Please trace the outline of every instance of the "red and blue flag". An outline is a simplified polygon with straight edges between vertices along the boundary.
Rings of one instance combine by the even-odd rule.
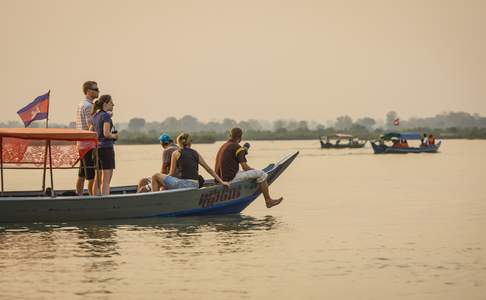
[[[33,121],[46,119],[48,118],[49,102],[49,97],[50,91],[45,94],[40,96],[39,96],[29,104],[21,109],[17,112],[20,117],[24,123],[24,127],[28,127]]]

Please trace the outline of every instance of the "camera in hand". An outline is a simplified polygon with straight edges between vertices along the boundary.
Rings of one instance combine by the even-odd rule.
[[[243,149],[244,147],[247,155],[248,153],[248,151],[250,147],[250,144],[247,142],[243,144]]]
[[[113,130],[112,133],[112,134],[116,134],[119,132],[117,130]],[[113,139],[113,141],[116,141],[118,139]]]

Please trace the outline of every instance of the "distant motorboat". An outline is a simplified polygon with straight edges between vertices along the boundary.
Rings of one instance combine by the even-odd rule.
[[[406,147],[400,145],[397,141],[406,140],[406,141],[413,140],[418,140],[422,141],[421,135],[417,132],[410,132],[398,133],[390,132],[392,133],[387,133],[381,136],[380,139],[373,141],[369,141],[372,147],[375,154],[394,154],[417,153],[436,153],[441,145],[442,141],[432,144],[425,144],[421,142],[419,146],[408,146],[408,141]],[[392,146],[391,146],[385,144],[390,141],[394,142]]]
[[[360,148],[364,147],[367,141],[365,140],[361,140],[356,137],[352,135],[344,134],[337,134],[330,136],[324,136],[320,137],[320,144],[322,149],[333,149],[356,148]]]

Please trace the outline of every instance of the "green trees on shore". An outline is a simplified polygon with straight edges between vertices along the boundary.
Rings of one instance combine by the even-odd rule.
[[[355,121],[349,116],[338,116],[335,121],[328,121],[325,125],[314,121],[300,120],[276,120],[272,122],[252,119],[241,121],[226,118],[219,122],[215,121],[203,122],[192,116],[186,115],[181,118],[169,117],[160,122],[154,121],[149,122],[142,118],[131,118],[128,123],[117,123],[116,127],[120,134],[118,144],[149,144],[158,143],[158,137],[162,132],[171,134],[174,138],[181,132],[189,132],[193,135],[195,143],[209,143],[226,139],[230,128],[237,126],[245,129],[245,140],[279,140],[316,139],[321,136],[339,133],[345,133],[354,135],[364,139],[373,139],[377,138],[386,131],[417,131],[423,133],[431,133],[440,138],[462,139],[486,139],[486,118],[479,115],[462,112],[451,112],[439,114],[433,117],[421,118],[414,117],[407,119],[400,119],[400,126],[394,126],[393,121],[400,116],[394,110],[386,113],[385,120],[376,120],[370,117],[359,118]],[[23,127],[21,123],[16,121],[0,122],[0,127]],[[50,124],[50,127],[74,127],[74,121],[68,125],[56,124]],[[30,127],[44,127],[43,122],[34,122]]]
[[[355,135],[363,139],[376,139],[386,131],[382,129],[375,129],[370,131],[360,125],[354,125],[350,130],[343,131],[332,128],[308,130],[299,129],[289,130],[282,128],[274,131],[268,130],[247,130],[245,133],[245,140],[309,140],[318,139],[320,136],[331,135],[338,133],[343,133]],[[456,127],[441,129],[437,128],[433,129],[429,128],[410,128],[402,131],[417,131],[423,133],[432,133],[437,137],[443,139],[486,139],[486,128],[476,128],[478,127],[460,129]],[[158,143],[159,132],[153,131],[143,133],[126,130],[121,130],[120,135],[119,144],[154,144]],[[202,131],[192,133],[194,141],[194,143],[211,143],[218,141],[226,140],[228,136],[227,132]],[[174,138],[181,132],[167,132]]]
[[[123,128],[120,135],[120,143],[133,144],[145,144],[158,143],[157,137],[163,132],[170,133],[174,138],[179,133],[184,131],[193,133],[195,143],[210,143],[227,138],[227,133],[230,128],[237,126],[245,129],[245,140],[283,140],[316,139],[322,136],[343,133],[351,134],[364,139],[376,139],[386,131],[417,131],[423,133],[431,133],[443,139],[486,139],[486,118],[461,112],[453,112],[440,114],[430,118],[411,118],[407,120],[402,119],[399,126],[394,126],[393,122],[398,116],[397,112],[391,111],[386,114],[386,122],[367,117],[360,118],[354,121],[348,116],[340,116],[333,122],[328,122],[326,126],[316,122],[289,120],[278,120],[271,122],[251,119],[239,122],[227,118],[219,122],[212,121],[205,123],[192,116],[188,115],[179,119],[170,117],[161,122],[146,122],[138,117],[133,119],[127,124],[118,124],[119,128]],[[143,123],[143,128],[139,125]]]

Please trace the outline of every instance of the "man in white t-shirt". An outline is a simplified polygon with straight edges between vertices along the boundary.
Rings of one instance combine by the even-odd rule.
[[[421,140],[421,145],[422,147],[426,147],[428,145],[428,141],[427,136],[424,132],[423,137]]]

